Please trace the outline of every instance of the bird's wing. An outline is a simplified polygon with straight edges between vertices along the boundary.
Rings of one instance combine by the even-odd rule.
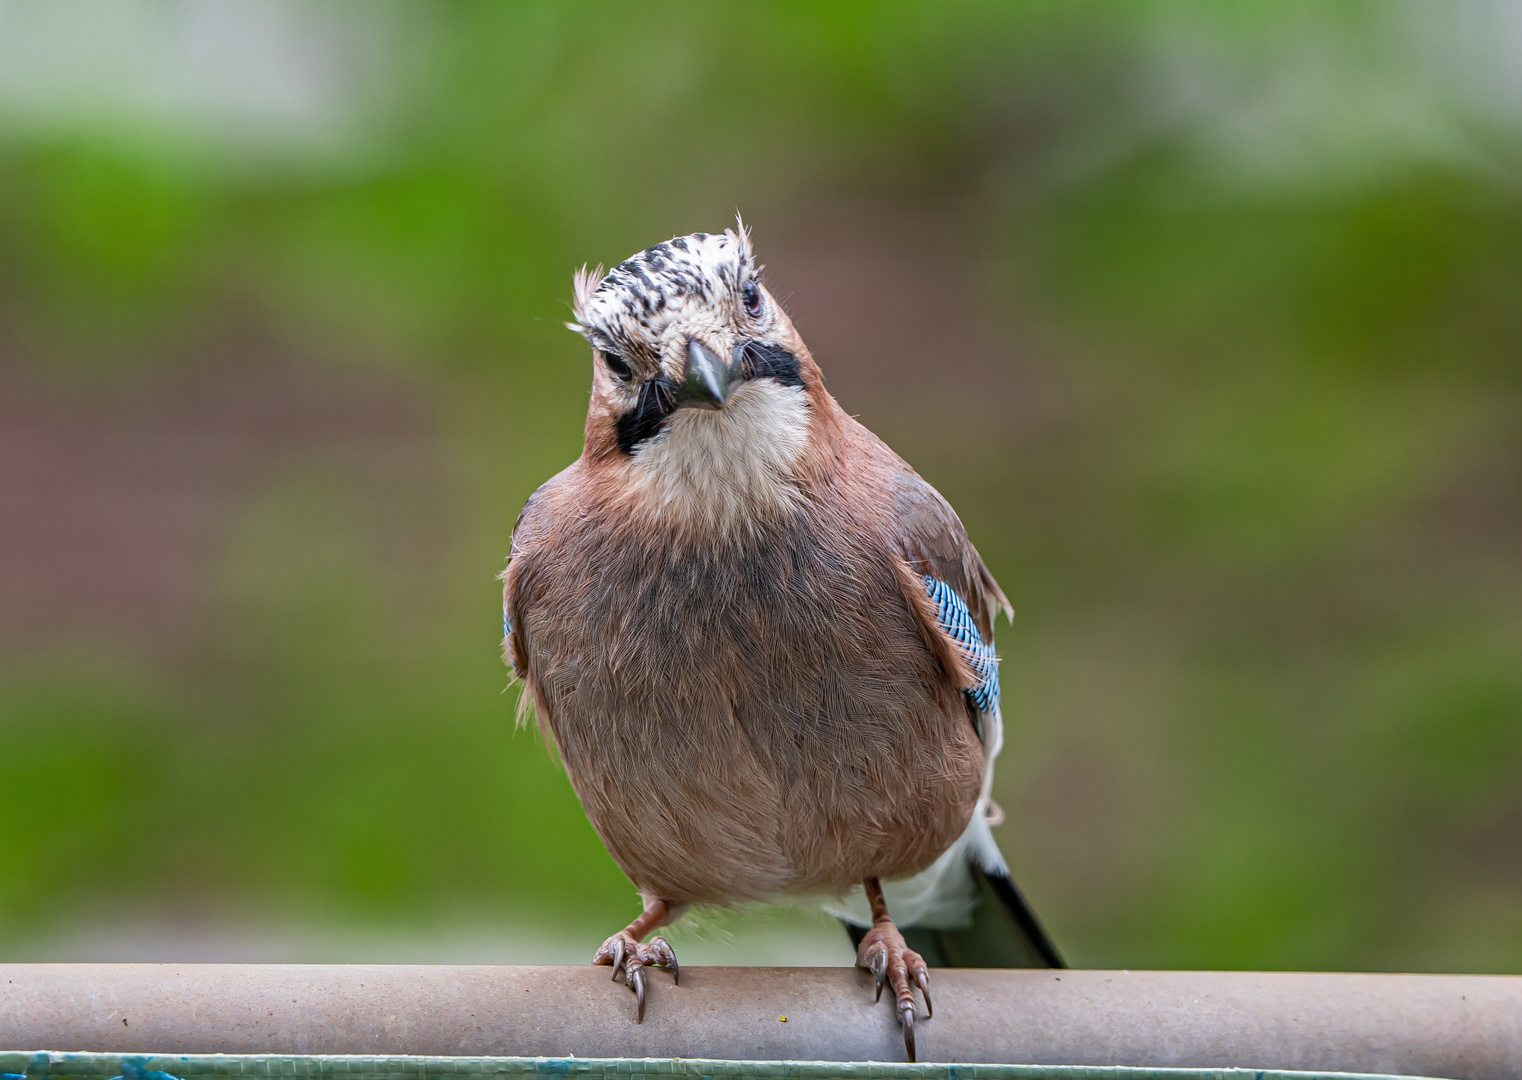
[[[905,466],[895,484],[893,507],[903,555],[929,603],[917,606],[928,615],[932,631],[947,639],[966,668],[963,688],[977,714],[991,714],[998,700],[998,662],[993,647],[993,622],[999,610],[1010,614],[1010,604],[975,549],[954,510],[934,488]]]
[[[969,539],[962,523],[948,502],[929,483],[905,466],[895,487],[894,509],[906,559],[915,570],[948,585],[969,610],[982,641],[992,643],[994,620],[999,611],[1011,615],[1010,604]]]
[[[528,678],[528,655],[523,633],[522,616],[518,608],[518,589],[529,558],[546,527],[545,514],[546,495],[561,481],[562,473],[543,484],[531,494],[517,517],[512,532],[507,566],[500,576],[503,583],[503,643],[504,655],[519,678]]]

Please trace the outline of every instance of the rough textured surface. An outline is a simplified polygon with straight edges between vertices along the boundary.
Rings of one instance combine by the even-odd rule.
[[[153,1053],[440,1055],[611,1058],[679,1057],[772,1060],[900,1061],[904,1052],[893,1015],[873,1005],[868,975],[851,969],[685,968],[680,988],[656,976],[644,1025],[633,1024],[631,996],[592,967],[153,965],[0,965],[0,1049]],[[1522,977],[1469,976],[1060,971],[983,971],[949,969],[937,973],[935,1017],[917,1028],[925,1061],[1317,1070],[1494,1079],[1517,1076],[1522,1056]]]
[[[643,1080],[648,1077],[675,1080],[1247,1080],[1243,1071],[1226,1069],[1134,1069],[1129,1067],[792,1062],[703,1059],[586,1059],[582,1058],[315,1056],[292,1057],[221,1055],[23,1054],[0,1052],[0,1074],[32,1080],[196,1080],[203,1078],[287,1078],[291,1080],[429,1080],[436,1077],[488,1080],[531,1077],[541,1080]],[[1394,1080],[1370,1074],[1259,1071],[1250,1074],[1254,1080]]]

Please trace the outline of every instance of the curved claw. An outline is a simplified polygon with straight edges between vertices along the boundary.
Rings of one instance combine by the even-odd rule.
[[[672,974],[674,985],[679,985],[680,970],[674,951],[667,941],[661,937],[656,937],[650,942],[654,955],[656,963],[667,967]]]
[[[927,1020],[932,1013],[928,971],[923,957],[908,947],[897,927],[886,917],[879,897],[874,908],[874,927],[864,935],[858,950],[858,964],[873,973],[875,987],[875,1001],[880,1002],[884,986],[892,989],[891,1005],[898,1017],[909,1062],[916,1062],[915,1009],[914,986],[918,986],[924,996]]]
[[[634,990],[637,1000],[637,1023],[643,1023],[646,999],[645,995],[646,983],[643,965],[635,963],[630,965],[626,974],[626,983]]]
[[[671,971],[674,984],[680,977],[674,949],[664,938],[657,937],[646,943],[637,942],[630,930],[624,930],[605,941],[594,956],[594,964],[611,964],[613,969],[612,980],[616,982],[622,972],[626,987],[635,994],[637,1001],[637,1022],[643,1022],[650,979],[646,969],[652,966],[666,967]]]

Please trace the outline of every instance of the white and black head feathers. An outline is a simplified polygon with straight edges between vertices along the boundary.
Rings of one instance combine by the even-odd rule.
[[[797,508],[799,467],[807,450],[812,414],[807,380],[818,376],[790,321],[760,283],[747,230],[739,222],[736,229],[678,237],[642,251],[606,273],[577,273],[573,328],[593,346],[594,378],[588,417],[586,455],[604,462],[622,478],[632,514],[696,537],[751,527]]]
[[[791,325],[761,284],[747,229],[737,220],[737,227],[721,233],[697,233],[663,242],[634,255],[605,274],[583,270],[575,274],[575,322],[566,325],[585,336],[594,349],[594,396],[601,399],[615,422],[618,447],[627,455],[668,432],[668,420],[678,407],[677,393],[693,341],[730,367],[741,382],[765,380],[784,386],[802,388],[799,359],[781,340],[792,333]]]
[[[596,349],[604,345],[640,350],[657,347],[673,328],[700,330],[708,325],[766,315],[748,232],[742,225],[721,234],[696,233],[657,244],[625,260],[606,274],[581,272],[575,277],[575,322],[570,328],[584,335]]]

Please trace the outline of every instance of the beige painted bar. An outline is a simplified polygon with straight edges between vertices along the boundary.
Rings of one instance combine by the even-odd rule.
[[[904,1052],[890,1009],[873,1005],[870,978],[849,968],[687,968],[678,987],[662,972],[654,972],[646,1022],[635,1024],[633,996],[601,969],[588,967],[0,964],[0,1050],[189,1053],[670,1057],[900,1062]],[[936,970],[933,977],[935,1016],[916,1025],[921,1061],[1267,1068],[1408,1074],[1488,1080],[1522,1076],[1522,977],[1271,973]]]

